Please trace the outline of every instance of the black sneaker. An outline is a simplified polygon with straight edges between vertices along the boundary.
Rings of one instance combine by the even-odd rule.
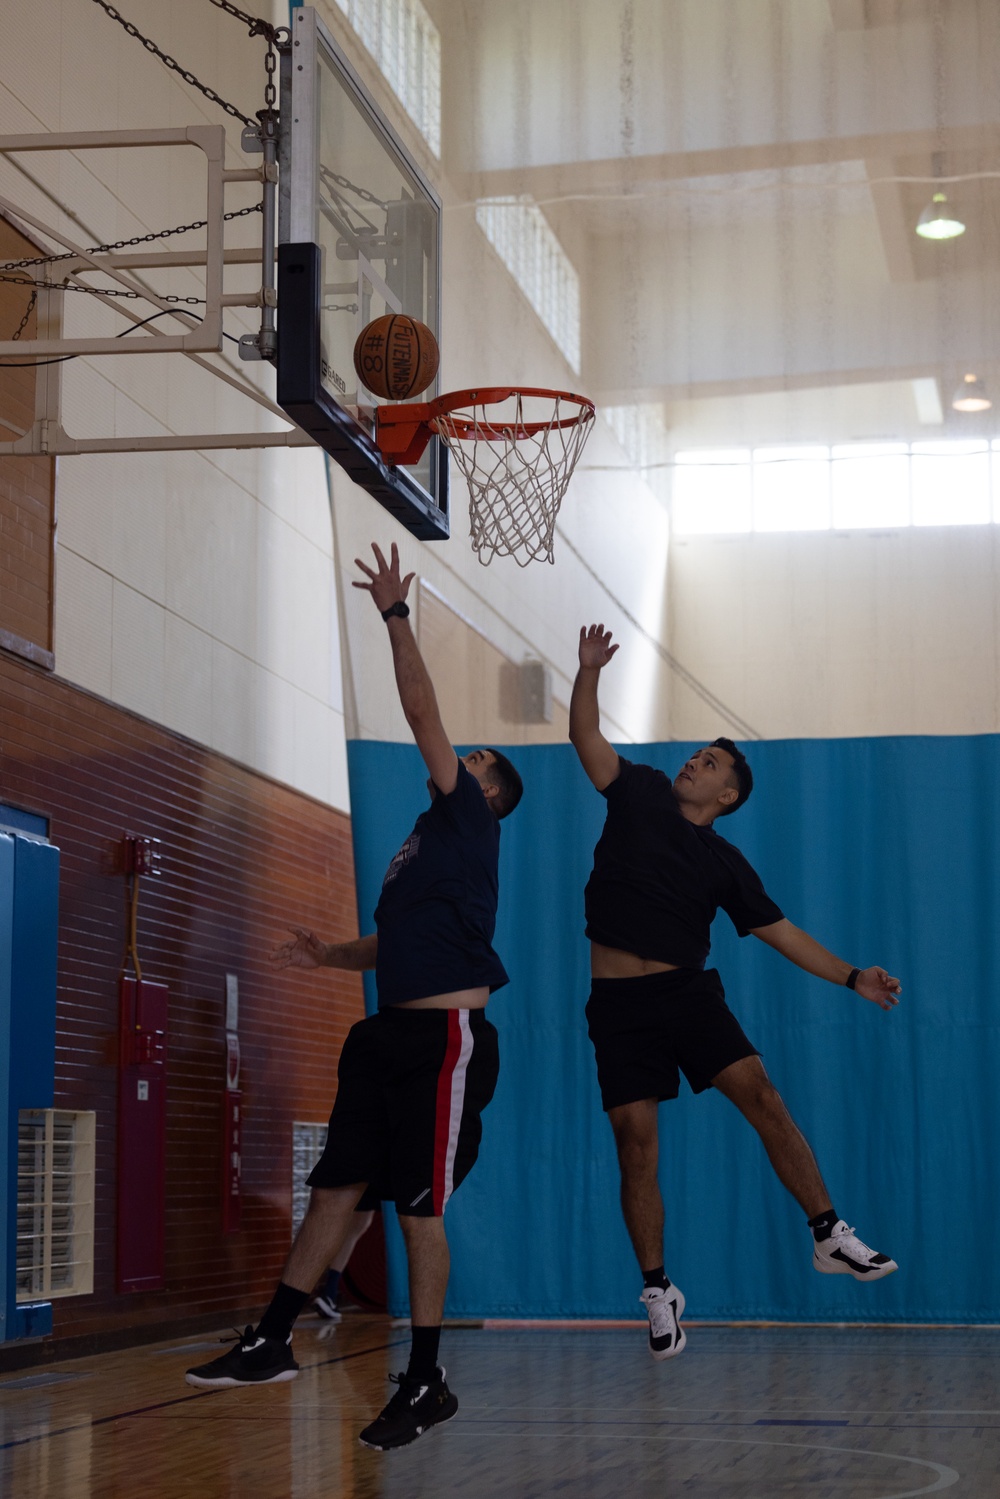
[[[430,1427],[449,1420],[458,1412],[458,1400],[447,1388],[444,1368],[438,1366],[436,1379],[428,1384],[402,1374],[388,1376],[391,1382],[398,1384],[399,1388],[382,1412],[360,1435],[361,1444],[376,1450],[391,1450],[411,1443]]]
[[[299,1368],[292,1355],[290,1335],[286,1342],[260,1336],[248,1325],[236,1344],[227,1353],[208,1363],[188,1370],[185,1376],[187,1383],[198,1387],[219,1388],[290,1381],[296,1377]]]

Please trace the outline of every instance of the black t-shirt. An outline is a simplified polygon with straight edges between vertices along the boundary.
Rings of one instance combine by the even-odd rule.
[[[619,776],[602,791],[609,805],[604,830],[595,850],[594,869],[585,891],[586,935],[593,941],[651,960],[687,967],[703,967],[710,948],[710,925],[719,906],[731,917],[739,936],[782,919],[782,912],[767,895],[758,876],[740,851],[708,827],[697,826],[683,817],[668,777],[661,771],[619,757]]]
[[[378,938],[376,977],[379,1008],[432,995],[487,985],[492,992],[508,982],[508,976],[492,947],[498,899],[498,865],[500,826],[475,777],[459,761],[457,787],[447,795],[438,790],[387,869],[375,915]]]

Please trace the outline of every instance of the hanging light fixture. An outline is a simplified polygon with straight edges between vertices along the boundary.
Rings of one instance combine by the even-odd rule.
[[[934,194],[931,202],[925,208],[921,214],[916,227],[916,233],[923,238],[933,240],[944,240],[958,237],[966,231],[966,226],[948,206],[946,195],[942,192]]]
[[[962,384],[955,393],[952,403],[953,409],[962,412],[981,412],[991,408],[992,402],[987,393],[984,381],[973,373],[965,374]]]

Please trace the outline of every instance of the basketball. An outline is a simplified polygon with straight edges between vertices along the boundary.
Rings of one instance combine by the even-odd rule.
[[[439,366],[439,349],[432,331],[423,323],[405,314],[388,314],[374,320],[362,329],[355,343],[353,359],[358,378],[370,392],[385,399],[405,401],[425,390],[433,381]]]

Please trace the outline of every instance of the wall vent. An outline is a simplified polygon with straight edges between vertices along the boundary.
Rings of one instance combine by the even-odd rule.
[[[18,1124],[18,1158],[16,1299],[18,1304],[93,1293],[95,1151],[96,1113],[52,1109],[20,1110]]]

